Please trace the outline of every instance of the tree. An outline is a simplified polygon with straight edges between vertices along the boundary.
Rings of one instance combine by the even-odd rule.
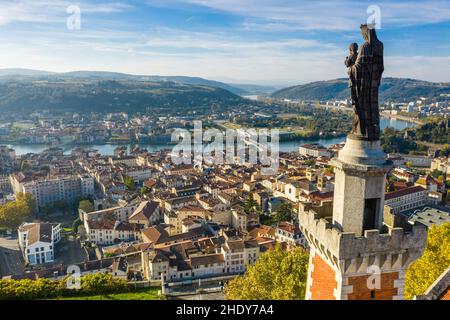
[[[126,280],[113,278],[111,274],[94,273],[96,274],[89,274],[82,277],[81,282],[81,290],[86,293],[95,294],[101,294],[117,292],[123,292],[128,291],[128,286]]]
[[[439,153],[439,156],[444,157],[448,157],[450,154],[450,146],[447,144],[445,144],[442,148]]]
[[[81,220],[79,219],[81,218],[78,218],[74,220],[72,224],[72,230],[75,235],[78,231],[78,227],[83,224]]]
[[[283,202],[279,207],[276,212],[275,218],[277,222],[286,221],[291,221],[293,217],[293,211],[292,204],[289,202]]]
[[[428,241],[426,249],[422,257],[419,259],[408,268],[405,275],[405,299],[411,299],[417,295],[423,294],[426,290],[446,269],[450,264],[450,223],[445,223],[438,227],[436,226],[429,227],[428,236]]]
[[[450,190],[448,190],[446,196],[445,200],[446,202],[450,202]]]
[[[392,175],[389,177],[389,181],[392,182],[396,182],[400,180],[396,177],[397,176]]]
[[[250,192],[246,198],[244,208],[244,212],[248,214],[255,211],[255,206],[256,208],[257,204],[253,197],[253,194],[251,193]]]
[[[64,200],[59,200],[54,202],[53,203],[53,208],[57,210],[61,211],[68,208],[69,207],[68,203]]]
[[[420,176],[426,175],[428,173],[424,170],[416,170],[416,174]]]
[[[395,188],[392,183],[386,183],[385,192],[388,192],[386,193],[390,192],[395,191]]]
[[[16,195],[16,200],[20,202],[23,202],[28,207],[29,213],[30,214],[32,214],[36,212],[36,202],[32,194],[28,193],[19,193],[17,194]]]
[[[48,204],[41,206],[40,211],[40,213],[44,215],[44,216],[48,216],[50,214],[51,208]]]
[[[81,200],[79,203],[79,204],[78,208],[82,210],[87,213],[93,212],[94,210],[94,206],[90,200]]]
[[[124,182],[128,190],[133,191],[137,190],[136,189],[136,184],[133,178],[128,176],[125,176],[124,178]]]
[[[144,186],[143,186],[140,191],[142,196],[143,195],[144,195],[148,193],[149,191],[150,193],[150,189],[148,187]]]
[[[29,163],[25,160],[23,162],[22,160],[21,167],[21,171],[26,171],[30,169],[30,167]]]
[[[227,299],[246,300],[303,300],[305,295],[308,263],[308,254],[300,248],[296,248],[288,252],[281,249],[280,245],[276,245],[275,249],[271,249],[260,256],[253,266],[248,266],[245,275],[237,277],[230,281],[225,287],[225,292]]]
[[[435,170],[431,171],[431,175],[432,177],[437,179],[438,177],[443,175],[443,172],[438,170],[439,169],[433,169]]]
[[[22,299],[43,299],[52,298],[58,296],[62,293],[64,289],[64,285],[62,281],[53,281],[48,279],[40,278],[35,280],[26,279],[18,280],[0,280],[0,299],[15,299],[13,300]]]
[[[0,227],[7,228],[5,229],[13,230],[17,229],[34,211],[35,203],[33,197],[29,194],[22,194],[18,193],[16,197],[16,201],[9,202],[0,207]]]
[[[334,167],[332,166],[327,166],[325,170],[326,173],[333,174],[334,172]]]
[[[29,215],[27,209],[27,207],[23,205],[24,204],[17,201],[13,201],[15,202],[10,202],[4,205],[0,209],[0,226],[10,230],[14,230],[18,228],[20,224],[24,222]]]
[[[388,153],[408,153],[411,151],[417,151],[417,143],[413,141],[408,139],[404,139],[404,135],[402,132],[398,131],[391,127],[388,127],[384,129],[381,139],[383,150]]]
[[[122,279],[113,278],[110,274],[95,273],[97,274],[89,274],[81,277],[81,290],[72,290],[68,289],[66,284],[67,278],[59,280],[53,280],[42,278],[35,280],[26,279],[18,280],[0,280],[0,300],[9,299],[17,300],[18,299],[45,299],[69,296],[73,296],[79,294],[87,295],[115,293],[120,292],[129,292],[128,282]]]
[[[413,163],[411,161],[407,161],[405,164],[405,166],[409,169],[411,169],[413,167]]]

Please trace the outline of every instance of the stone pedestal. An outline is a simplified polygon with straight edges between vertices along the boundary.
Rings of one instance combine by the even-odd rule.
[[[386,174],[392,166],[391,162],[387,161],[385,153],[382,151],[380,141],[366,141],[355,138],[350,135],[347,139],[345,146],[339,153],[338,158],[333,161],[333,165],[335,168],[335,187],[333,211],[333,224],[342,231],[347,232],[353,232],[359,235],[363,234],[364,230],[376,229],[380,229],[382,225]]]
[[[349,164],[353,164],[371,166],[385,166],[387,163],[386,159],[386,155],[381,148],[381,144],[380,140],[372,141],[361,139],[351,134],[347,138],[344,148],[340,151],[338,157],[339,161]]]

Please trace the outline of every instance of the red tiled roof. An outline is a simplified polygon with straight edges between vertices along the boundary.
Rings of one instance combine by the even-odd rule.
[[[155,213],[159,206],[159,203],[154,201],[144,201],[140,203],[140,204],[133,213],[130,217],[129,220],[134,220],[132,219],[139,220],[150,219],[154,213]]]
[[[139,231],[143,226],[139,224],[138,224],[123,222],[109,220],[97,221],[91,220],[87,222],[90,229],[102,229],[113,230],[113,229],[121,231]]]
[[[404,196],[415,193],[424,191],[427,189],[425,189],[421,186],[414,186],[412,187],[411,187],[403,189],[396,191],[390,192],[385,194],[385,200],[389,200],[395,198]]]
[[[190,262],[191,266],[195,266],[211,264],[216,263],[224,263],[224,258],[222,254],[209,254],[207,255],[195,256],[190,258]]]
[[[294,233],[299,232],[299,227],[297,224],[293,224],[289,222],[288,222],[283,221],[278,224],[278,228],[285,231],[290,233]]]

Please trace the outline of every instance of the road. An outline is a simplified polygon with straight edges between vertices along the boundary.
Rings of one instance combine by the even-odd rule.
[[[188,285],[172,286],[169,287],[169,292],[167,295],[169,299],[174,300],[224,300],[225,296],[222,289],[222,281],[203,279],[202,281],[194,280],[192,284]],[[200,288],[201,288],[202,293],[198,293]]]
[[[225,300],[225,295],[221,292],[214,292],[210,293],[199,294],[187,295],[171,297],[168,297],[169,300]]]
[[[22,274],[24,271],[24,260],[22,256],[21,252],[19,248],[17,239],[8,239],[0,237],[0,278],[4,276],[11,275]]]

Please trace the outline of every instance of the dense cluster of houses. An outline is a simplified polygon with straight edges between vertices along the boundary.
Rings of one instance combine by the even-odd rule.
[[[94,209],[89,212],[78,210],[82,225],[77,229],[83,243],[98,248],[98,262],[89,261],[84,267],[85,272],[112,272],[114,276],[152,281],[160,280],[171,281],[241,274],[258,259],[260,254],[278,244],[287,251],[297,247],[308,250],[308,243],[300,231],[297,219],[298,211],[307,206],[331,206],[333,201],[334,174],[330,161],[343,145],[336,145],[326,148],[319,145],[302,145],[298,153],[281,153],[278,173],[268,176],[262,174],[261,166],[244,163],[195,166],[189,164],[173,165],[169,151],[150,152],[139,148],[117,148],[112,156],[103,156],[92,150],[75,149],[70,155],[65,155],[58,149],[48,150],[40,155],[24,155],[20,161],[27,161],[28,169],[15,172],[8,177],[15,193],[21,190],[29,183],[49,183],[65,173],[71,172],[73,190],[84,190],[82,185],[78,188],[74,182],[89,178],[89,192],[77,198],[91,198]],[[391,170],[386,181],[385,212],[413,221],[421,218],[428,224],[436,224],[450,219],[444,208],[437,209],[445,199],[446,185],[444,180],[422,172],[418,168],[406,166],[406,160]],[[54,249],[60,238],[60,224],[26,223],[19,228],[20,245],[27,262],[32,265],[45,264],[47,269],[63,274],[60,267],[48,265],[54,261]],[[446,174],[446,162],[442,159],[434,159],[430,165]],[[290,217],[279,218],[280,208],[290,208]],[[64,190],[59,193],[63,199],[71,199]],[[43,194],[32,193],[41,199]]]

